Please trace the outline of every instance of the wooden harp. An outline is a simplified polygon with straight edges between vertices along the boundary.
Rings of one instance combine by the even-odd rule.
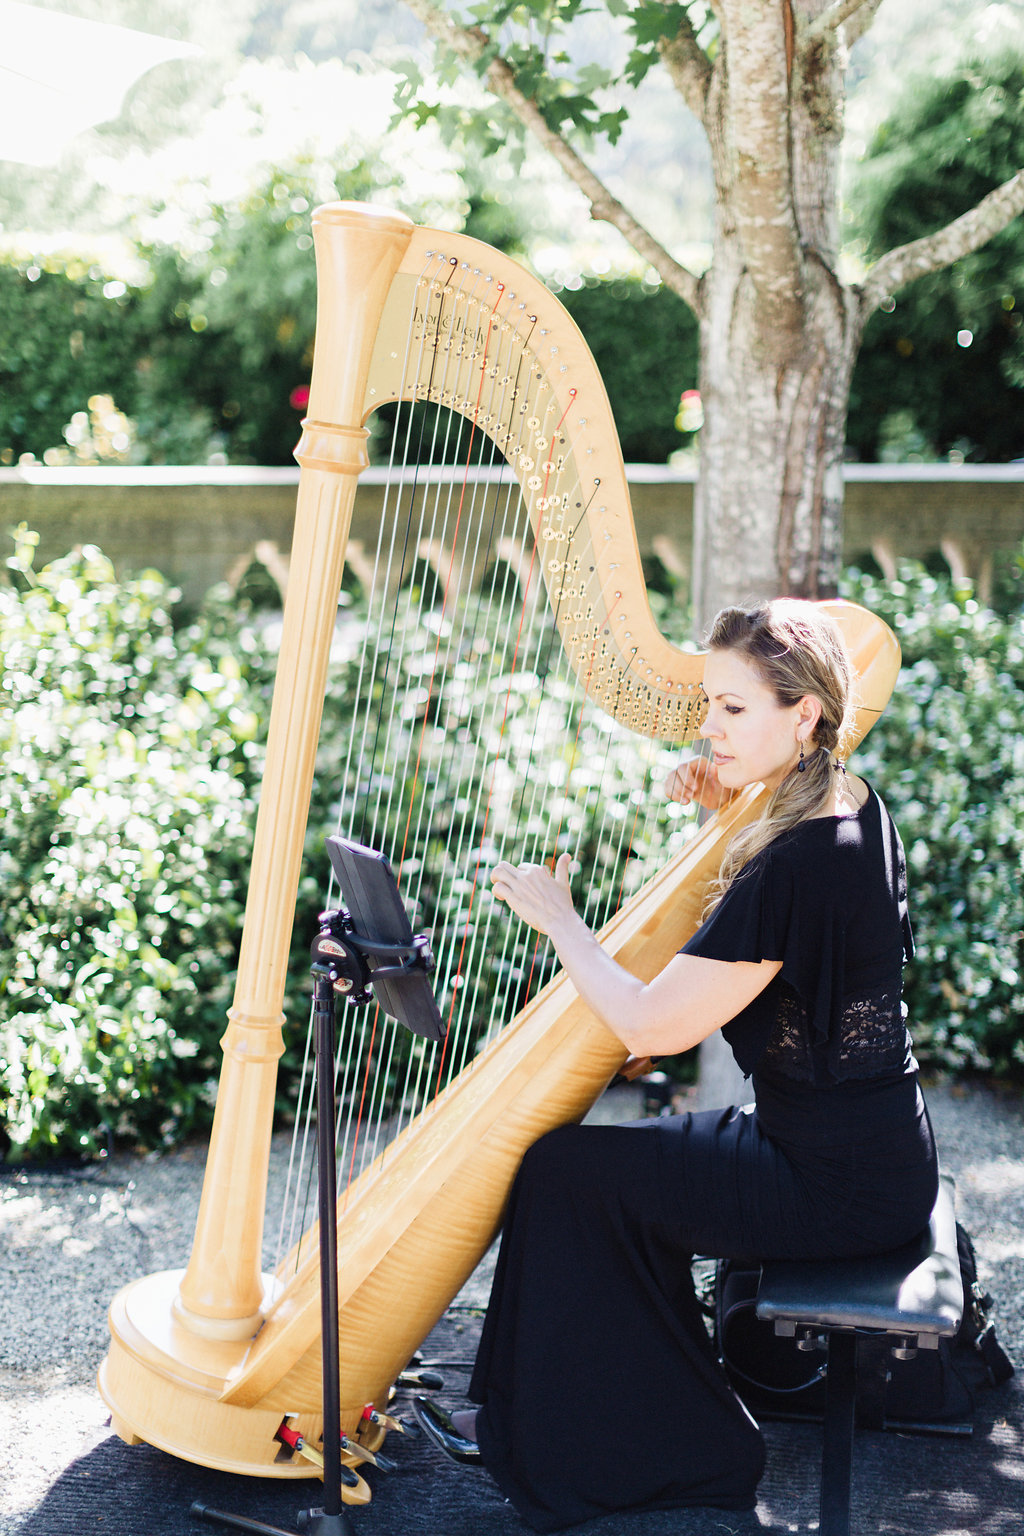
[[[603,385],[577,329],[554,298],[529,273],[479,242],[413,226],[403,215],[341,202],[314,214],[319,293],[315,360],[307,418],[297,454],[301,469],[290,578],[235,997],[223,1043],[223,1067],[194,1246],[187,1269],[148,1276],[121,1290],[110,1307],[111,1344],[98,1378],[117,1433],[211,1467],[255,1475],[315,1476],[308,1461],[283,1458],[277,1433],[284,1417],[314,1446],[322,1430],[316,1229],[306,1234],[278,1275],[261,1272],[261,1247],[275,1079],[282,1042],[284,981],[324,691],[357,478],[367,463],[365,420],[386,400],[425,400],[447,407],[495,443],[522,488],[550,610],[570,665],[586,694],[637,732],[675,742],[696,734],[704,658],[669,645],[651,619],[617,440]],[[523,1152],[544,1131],[585,1114],[624,1061],[621,1044],[584,1009],[565,978],[557,975],[355,1180],[339,1211],[342,1423],[349,1435],[366,1435],[364,1405],[385,1406],[390,1386],[475,1267],[496,1233],[508,1189]],[[602,942],[641,978],[655,974],[697,927],[704,892],[730,835],[757,813],[761,792],[749,788],[708,823],[605,927]],[[828,605],[841,624],[861,683],[855,740],[863,736],[887,702],[899,665],[899,647],[887,626],[852,604]]]

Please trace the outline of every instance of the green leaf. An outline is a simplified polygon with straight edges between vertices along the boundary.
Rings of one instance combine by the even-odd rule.
[[[597,64],[591,64],[584,67],[578,71],[575,77],[576,84],[580,92],[588,95],[612,85],[616,80],[617,76],[613,71]]]
[[[674,37],[688,14],[687,6],[679,4],[661,4],[656,0],[641,0],[631,13],[630,29],[641,47],[656,44],[662,37]]]

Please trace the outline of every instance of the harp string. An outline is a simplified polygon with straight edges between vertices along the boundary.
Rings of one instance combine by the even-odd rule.
[[[399,439],[398,431],[392,434],[388,481],[384,499],[384,513],[379,526],[371,590],[391,587],[396,555],[396,533],[404,524],[399,512],[403,485],[408,487],[409,516],[404,520],[405,535],[398,561],[399,568],[398,587],[402,587],[410,562],[410,548],[413,538],[413,515],[422,459],[435,459],[439,416],[435,412],[431,450],[423,453],[424,420],[421,415],[419,452],[414,456],[414,470],[410,481],[407,462],[403,467],[406,472],[394,479],[395,446]],[[285,1213],[291,1208],[292,1214],[290,1224],[286,1228],[284,1215],[278,1241],[278,1255],[295,1246],[300,1221],[299,1202],[289,1199],[289,1191],[303,1182],[306,1192],[305,1206],[308,1210],[311,1187],[312,1158],[308,1154],[315,1145],[311,1138],[311,1113],[314,1091],[307,1064],[303,1072],[304,1088],[299,1101],[297,1121],[297,1137],[293,1137],[288,1170]],[[354,1171],[359,1127],[366,1107],[366,1094],[379,1020],[375,1008],[369,1044],[366,1050],[366,1071],[357,1109],[348,1079],[358,1059],[354,1052],[347,1061],[339,1095],[339,1103],[342,1107],[336,1129],[338,1147],[351,1147],[350,1157],[349,1182]],[[380,678],[379,659],[383,655],[385,662],[381,690],[381,703],[374,726],[373,744],[368,759],[371,769],[378,756],[388,669],[395,649],[397,607],[393,608],[391,625],[386,644],[381,644],[387,607],[381,605],[376,644],[367,648],[372,659],[367,694],[372,699],[374,680]],[[376,806],[372,806],[370,794],[363,797],[363,817],[362,840],[370,840],[369,824],[382,816],[381,795],[383,780],[378,778]],[[343,779],[350,778],[352,770],[352,749],[366,736],[354,729],[350,734],[350,753],[343,770]],[[358,721],[361,711],[361,695],[367,680],[366,666],[359,669],[355,715]],[[454,413],[447,413],[445,451],[448,447]],[[378,1081],[383,1084],[389,1076],[390,1056]],[[396,516],[390,516],[392,491],[396,491]],[[434,523],[430,530],[430,539],[436,534],[437,501],[434,505]],[[423,519],[421,514],[417,543],[421,542],[424,534]],[[392,531],[390,542],[385,548],[385,533],[389,526]],[[457,432],[461,435],[464,418],[457,417]],[[436,379],[436,354],[430,376],[432,380]],[[342,1120],[347,1106],[348,1118],[342,1135]],[[391,820],[390,806],[384,810],[384,820]],[[377,1152],[376,1138],[370,1149],[371,1158]],[[390,1040],[390,1050],[393,1055],[395,1038],[393,1031]],[[338,826],[341,831],[342,813],[339,808]],[[306,1167],[307,1177],[301,1181],[301,1172]],[[373,787],[371,778],[366,785],[371,792]],[[383,563],[384,581],[379,580]],[[339,1067],[343,1059],[339,1046]],[[408,823],[404,842],[408,843]],[[307,1037],[307,1063],[310,1058]],[[408,1084],[402,1097],[408,1097]],[[357,784],[362,777],[361,771],[357,776]],[[447,452],[443,451],[441,457],[448,457]],[[303,1217],[302,1226],[308,1224]],[[420,347],[425,345],[425,335]]]
[[[490,658],[494,708],[480,710],[478,731],[490,771],[470,773],[471,796],[462,818],[449,814],[441,842],[441,861],[451,885],[438,907],[462,908],[436,944],[438,992],[449,1022],[450,1057],[417,1040],[401,1061],[404,1031],[377,1016],[357,1020],[346,1010],[338,1063],[339,1106],[338,1143],[343,1189],[406,1121],[421,1111],[448,1076],[459,1073],[552,969],[544,943],[532,943],[527,953],[508,919],[495,923],[484,879],[498,855],[541,861],[562,845],[575,852],[582,837],[601,844],[600,863],[615,872],[614,906],[633,885],[658,835],[641,836],[642,812],[666,750],[629,736],[646,761],[623,805],[615,782],[622,729],[604,715],[596,728],[587,683],[563,663],[557,622],[572,598],[564,581],[550,606],[539,589],[542,559],[575,547],[577,567],[586,562],[590,539],[579,539],[583,512],[568,525],[549,504],[554,462],[549,456],[540,466],[541,517],[535,534],[507,459],[529,457],[533,438],[565,432],[573,398],[543,435],[545,381],[529,368],[528,342],[537,318],[524,313],[514,318],[514,337],[522,342],[513,368],[480,371],[479,389],[469,410],[416,410],[417,399],[452,390],[456,300],[440,311],[431,346],[428,326],[410,323],[405,374],[428,384],[411,387],[397,408],[366,622],[367,651],[358,666],[353,721],[342,771],[337,829],[391,852],[405,900],[415,910],[427,898],[424,846],[433,834],[428,768],[436,769],[433,721],[449,712],[458,723],[460,702],[447,661],[453,656]],[[536,758],[557,714],[563,733],[563,799],[554,825],[548,810],[551,786],[520,767],[524,758]],[[488,953],[496,979],[487,1017],[463,1017],[474,990],[472,982]],[[478,420],[487,416],[516,423],[501,453],[488,433],[490,461],[478,453]],[[436,570],[440,551],[447,562],[440,579],[440,608],[429,609],[430,581],[422,578],[415,601],[405,596],[419,572]],[[482,279],[446,273],[445,294],[476,295]],[[456,583],[460,564],[467,582],[486,561],[489,584],[468,598]],[[608,902],[596,882],[578,900],[588,921]],[[293,1152],[296,1184],[310,1188],[310,1152]],[[432,652],[418,658],[407,649],[408,637],[433,633]],[[518,611],[499,637],[493,613],[507,614],[516,588]],[[578,471],[569,493],[585,506],[600,490],[579,485]],[[456,476],[429,462],[458,456],[463,469]],[[413,731],[393,701],[419,716]],[[292,1216],[286,1248],[294,1248],[299,1217]],[[494,319],[505,290],[500,284],[488,312]],[[529,551],[513,570],[509,551]],[[529,727],[522,731],[523,702],[528,704]],[[608,825],[593,819],[602,804]],[[636,857],[638,838],[649,845]]]
[[[426,428],[425,418],[421,415],[420,419],[418,448],[415,455],[409,495],[410,514],[400,563],[399,586],[401,586],[409,565],[410,545],[409,531],[412,525],[412,509],[415,503],[420,474],[420,465],[425,459],[428,464],[436,458],[437,436],[441,417],[435,413],[430,451],[424,452],[424,440]],[[363,1088],[356,1117],[356,1132],[351,1136],[352,1152],[349,1173],[349,1181],[354,1171],[358,1129],[362,1121],[379,1019],[378,1012],[375,1008],[373,1027],[369,1045],[367,1049]],[[404,864],[410,836],[412,812],[416,801],[415,787],[418,782],[423,742],[423,732],[421,731],[416,767],[413,774],[413,791],[409,798],[409,809],[402,841],[402,850],[399,856],[399,869]],[[427,698],[424,721],[429,710],[440,647],[444,613],[448,606],[451,571],[450,566],[446,583],[444,602],[442,606],[442,624],[438,626],[438,634],[430,683],[427,689]],[[449,412],[445,424],[445,443],[441,458],[447,457],[454,414]],[[363,841],[374,841],[367,817],[369,809],[368,805],[364,814],[362,834]],[[437,379],[436,368],[438,352],[435,347],[430,367],[429,378],[433,387]],[[378,711],[375,729],[375,742],[379,739],[385,693],[382,689],[381,706]],[[389,667],[394,648],[395,630],[393,623],[387,651],[387,663]],[[384,783],[381,779],[378,788],[377,804],[373,821],[381,814],[381,792]],[[436,533],[437,500],[434,501],[434,523],[428,536],[429,542],[433,543]],[[377,1079],[380,1084],[386,1083],[390,1075],[390,1055],[384,1071]],[[459,417],[456,424],[457,444],[463,429],[463,419]],[[443,540],[450,505],[445,508],[441,536]],[[426,584],[422,591],[419,617],[422,621],[422,610],[426,597]],[[391,822],[393,807],[389,804],[385,813],[385,820]],[[423,539],[423,525],[421,516],[417,547]],[[421,354],[427,343],[426,331],[420,340]],[[374,762],[377,754],[375,750],[370,751],[370,764]],[[393,1033],[389,1044],[393,1055],[395,1038]],[[393,433],[392,440],[392,466],[396,437]],[[412,339],[412,326],[410,321],[408,344]],[[376,1139],[371,1150],[371,1156],[376,1154]],[[374,1117],[374,1124],[380,1125],[380,1115]],[[337,829],[342,831],[340,810]],[[408,452],[404,469],[408,469]],[[392,716],[389,720],[389,730],[393,720]],[[343,1084],[342,1103],[345,1098]],[[441,388],[446,383],[442,377]],[[453,539],[453,564],[455,544]]]

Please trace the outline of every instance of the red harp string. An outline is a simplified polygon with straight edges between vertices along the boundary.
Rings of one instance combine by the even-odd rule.
[[[557,468],[552,444],[567,431],[574,399],[545,421],[546,401],[528,366],[536,316],[516,310],[516,296],[480,274],[447,271],[433,326],[409,324],[409,369],[429,382],[396,408],[394,442],[405,441],[406,462],[393,445],[364,629],[368,643],[354,690],[353,723],[337,830],[380,848],[391,857],[415,928],[432,927],[438,963],[434,986],[449,1031],[444,1046],[430,1047],[370,1010],[356,1023],[346,1009],[338,1063],[338,1144],[346,1188],[552,974],[553,957],[490,896],[487,873],[498,857],[546,862],[564,848],[587,865],[597,859],[601,880],[576,895],[587,920],[605,920],[647,871],[677,847],[686,819],[666,820],[660,784],[673,753],[620,727],[589,701],[589,682],[571,673],[562,657],[557,625],[564,602],[545,568],[577,535],[552,517],[534,528],[509,462],[536,459],[537,505],[546,509]],[[459,410],[444,409],[460,307],[483,296],[477,389]],[[442,724],[451,732],[450,760],[481,750],[469,791],[461,788],[456,766],[439,779],[436,737]],[[512,327],[521,345],[515,366],[492,370],[490,348],[502,329]],[[638,857],[637,833],[649,804],[662,813],[662,827]],[[515,436],[498,451],[480,423],[495,416],[513,426]],[[465,673],[478,666],[487,677],[485,704],[468,703]],[[491,992],[487,1016],[470,1007],[485,972]],[[610,805],[613,820],[599,830],[590,807]],[[447,886],[440,894],[429,857],[445,865]],[[585,505],[599,492],[597,482],[579,491]],[[424,393],[441,400],[433,412],[421,403]]]

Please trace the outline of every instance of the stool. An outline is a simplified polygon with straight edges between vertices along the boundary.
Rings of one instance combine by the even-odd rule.
[[[898,1249],[865,1258],[821,1261],[771,1261],[763,1263],[756,1301],[756,1317],[774,1324],[775,1334],[794,1337],[798,1348],[813,1349],[827,1341],[827,1372],[820,1502],[820,1536],[849,1536],[852,1463],[856,1427],[885,1428],[884,1402],[890,1352],[898,1359],[909,1359],[917,1349],[938,1349],[939,1338],[955,1336],[963,1313],[963,1295],[958,1254],[952,1180],[944,1174],[928,1228],[916,1239]]]

